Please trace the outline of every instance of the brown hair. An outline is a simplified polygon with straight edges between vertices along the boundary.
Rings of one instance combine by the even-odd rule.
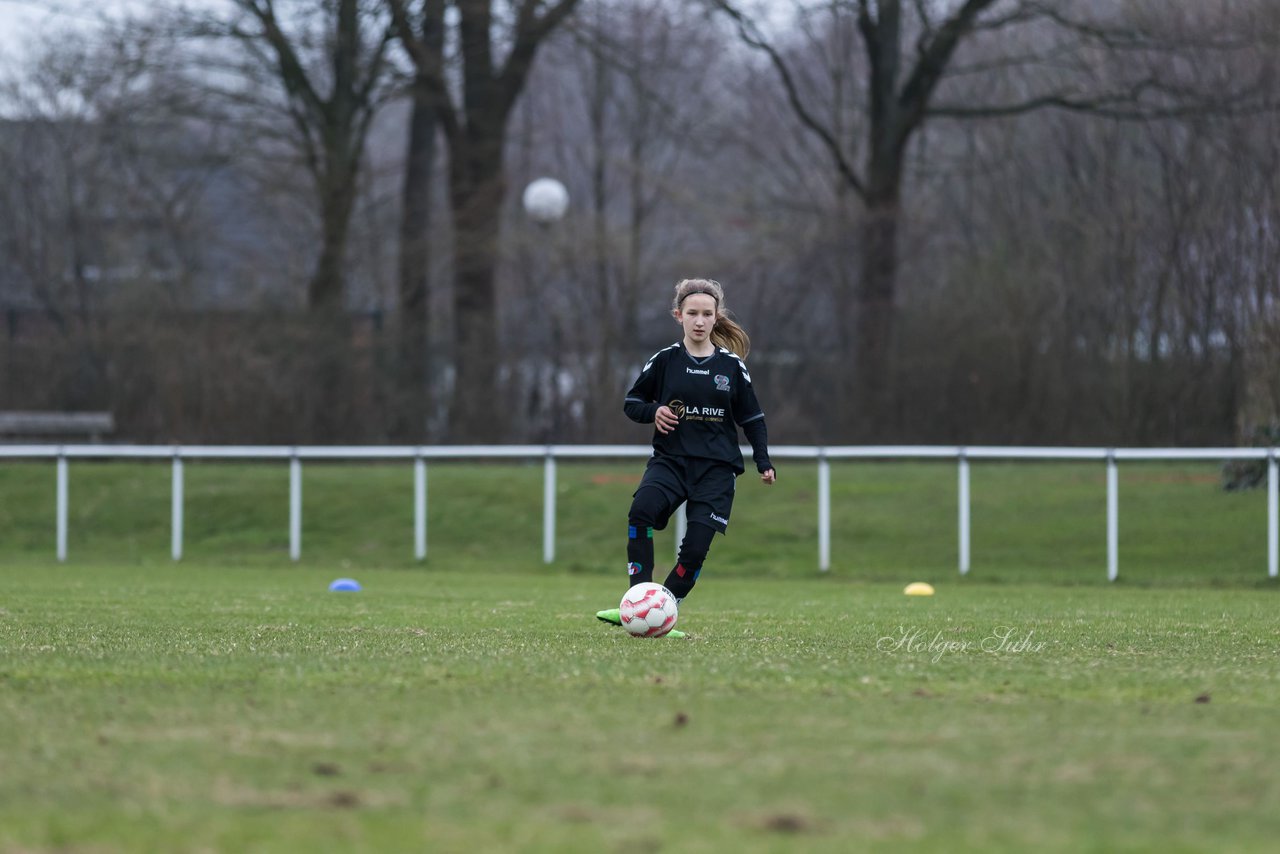
[[[711,296],[716,301],[716,319],[710,334],[711,341],[715,345],[729,350],[745,360],[750,350],[750,338],[744,329],[730,317],[725,306],[723,287],[713,279],[684,279],[677,283],[672,308],[678,314],[685,299],[692,294],[703,294]]]

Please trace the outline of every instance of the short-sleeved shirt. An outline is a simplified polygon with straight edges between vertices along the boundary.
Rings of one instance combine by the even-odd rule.
[[[657,352],[647,361],[625,399],[624,408],[629,417],[642,423],[653,423],[658,406],[669,406],[679,419],[679,426],[665,435],[654,430],[653,443],[655,453],[710,459],[728,463],[739,475],[745,470],[739,446],[738,427],[765,417],[756,397],[745,362],[730,350],[718,348],[710,355],[701,358],[691,355],[680,341]]]

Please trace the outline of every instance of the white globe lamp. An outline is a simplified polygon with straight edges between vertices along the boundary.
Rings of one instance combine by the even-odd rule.
[[[529,218],[540,224],[549,224],[563,219],[569,204],[569,196],[564,184],[553,178],[542,177],[533,181],[525,188],[522,198],[523,206]]]

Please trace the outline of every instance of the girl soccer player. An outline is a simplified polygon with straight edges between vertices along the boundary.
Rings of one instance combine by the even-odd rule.
[[[686,503],[687,529],[674,567],[666,577],[665,586],[681,601],[694,588],[715,533],[726,531],[733,502],[736,477],[745,471],[738,438],[739,426],[750,443],[756,467],[764,484],[773,484],[777,476],[768,455],[765,420],[745,364],[750,338],[726,313],[723,289],[718,282],[706,279],[684,279],[676,285],[672,314],[683,330],[683,339],[657,352],[648,360],[624,401],[624,413],[638,423],[654,423],[653,452],[631,504],[628,521],[628,586],[653,581],[654,563],[653,529],[662,530],[681,503]],[[621,624],[617,608],[597,612],[602,621]]]

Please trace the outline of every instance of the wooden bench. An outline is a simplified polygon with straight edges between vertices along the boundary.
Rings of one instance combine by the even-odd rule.
[[[102,437],[115,431],[114,416],[109,412],[6,411],[0,411],[0,441],[10,442],[66,441],[70,439],[86,440],[96,443],[102,441]]]

